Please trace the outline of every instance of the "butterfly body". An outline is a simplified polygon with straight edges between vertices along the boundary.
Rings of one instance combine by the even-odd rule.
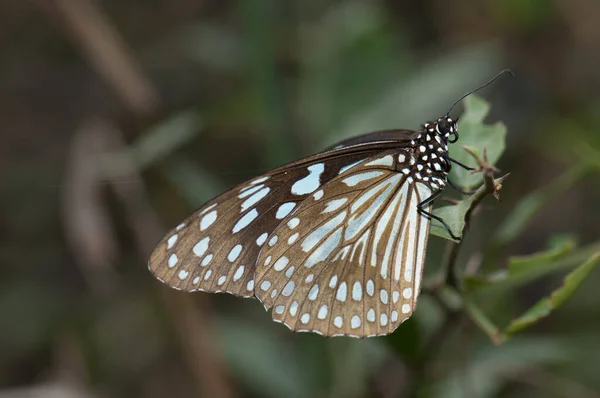
[[[448,156],[448,144],[457,140],[456,122],[447,116],[423,126],[420,131],[396,130],[378,132],[347,140],[327,151],[280,167],[234,188],[208,202],[166,236],[151,255],[149,268],[156,277],[173,288],[189,291],[225,292],[244,297],[256,296],[278,321],[297,331],[310,331],[329,336],[343,335],[365,337],[388,334],[413,313],[420,290],[430,219],[438,219],[430,213],[432,202],[445,187],[451,166]]]

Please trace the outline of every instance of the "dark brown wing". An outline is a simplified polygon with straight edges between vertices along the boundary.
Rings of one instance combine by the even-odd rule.
[[[374,142],[392,141],[397,143],[400,146],[407,146],[411,140],[415,139],[419,133],[411,130],[383,130],[346,139],[330,147],[330,149],[337,149],[341,148],[365,143]]]

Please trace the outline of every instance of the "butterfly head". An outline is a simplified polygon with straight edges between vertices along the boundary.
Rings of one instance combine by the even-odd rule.
[[[451,117],[447,115],[435,121],[435,130],[437,134],[441,136],[442,139],[447,142],[454,143],[458,140],[458,127],[457,125],[458,121],[458,117],[456,120],[451,118]]]

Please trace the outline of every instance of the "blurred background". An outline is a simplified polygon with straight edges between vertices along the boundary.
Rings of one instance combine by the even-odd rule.
[[[506,289],[482,290],[476,300],[490,319],[500,328],[560,285],[566,272],[600,249],[600,3],[593,0],[394,1],[390,0],[127,0],[5,0],[0,6],[0,397],[600,397],[600,272],[592,272],[569,302],[540,323],[497,346],[462,310],[445,311],[433,297],[422,295],[416,314],[389,337],[360,340],[292,333],[272,320],[257,301],[218,295],[177,293],[155,280],[147,270],[147,257],[162,235],[210,197],[269,168],[322,149],[340,139],[381,128],[415,128],[442,115],[457,98],[508,66],[516,72],[478,93],[492,105],[488,122],[503,121],[508,128],[507,149],[497,167],[512,174],[501,191],[502,203],[487,199],[465,240],[457,264],[459,270],[477,265],[481,274],[504,271],[513,257],[553,249],[556,242],[571,242],[558,263],[555,249],[545,259],[553,271]],[[442,265],[446,240],[430,238],[426,275],[433,275]]]

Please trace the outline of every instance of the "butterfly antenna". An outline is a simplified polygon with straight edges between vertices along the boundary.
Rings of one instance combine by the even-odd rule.
[[[507,73],[514,77],[515,76],[514,72],[510,69],[504,69],[487,82],[486,83],[471,91],[465,94],[456,101],[451,107],[445,115],[449,115],[453,108],[464,99],[468,96],[486,87],[492,83],[503,75]]]

